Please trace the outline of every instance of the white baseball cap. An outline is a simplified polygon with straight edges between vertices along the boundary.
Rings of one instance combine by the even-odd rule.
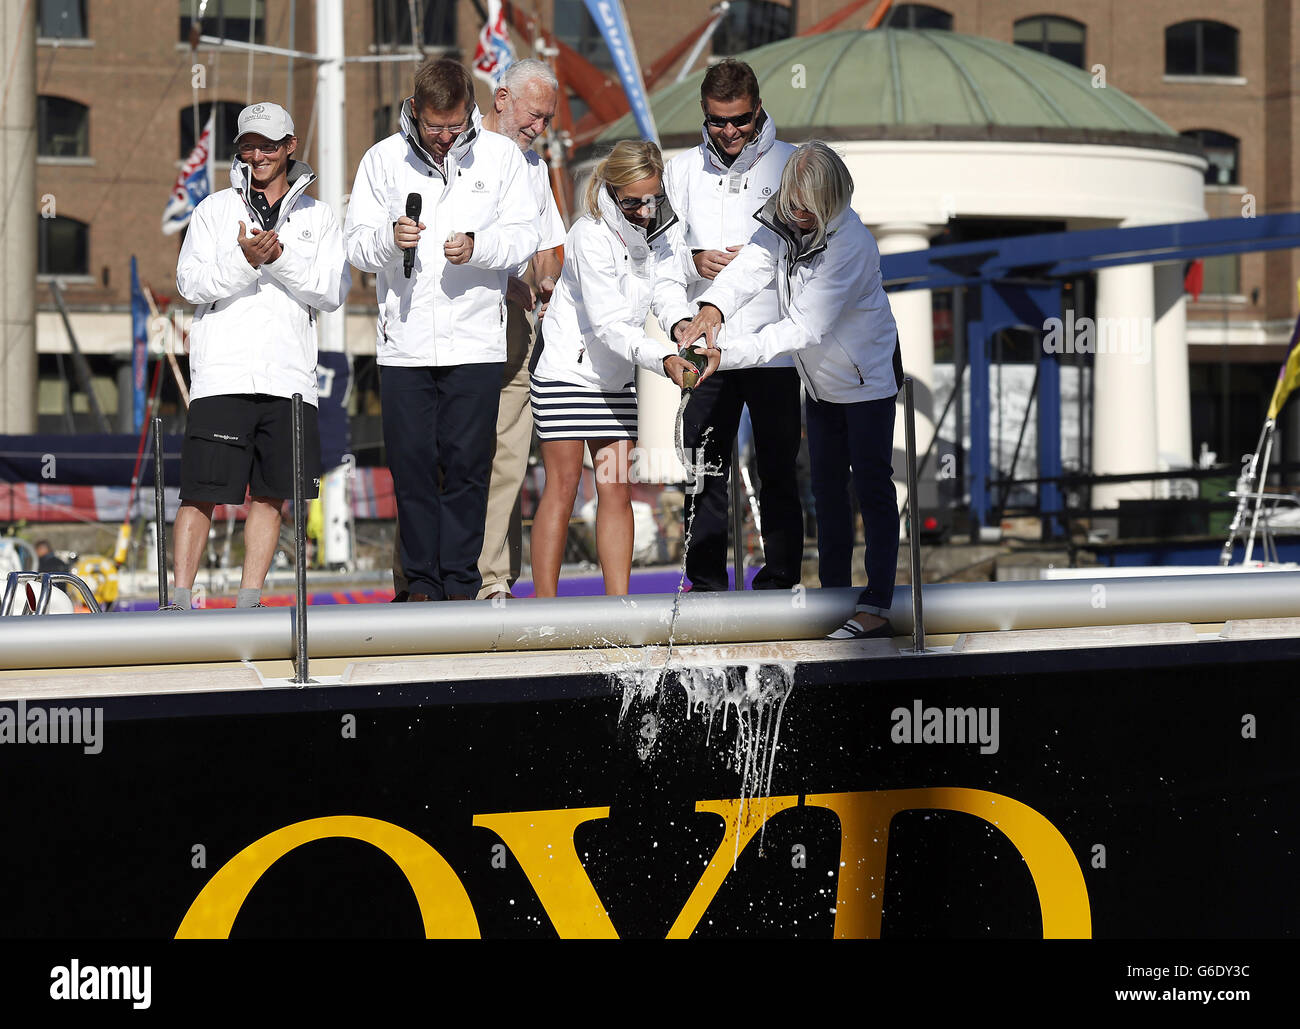
[[[252,133],[259,134],[271,141],[277,141],[294,134],[293,122],[287,111],[282,107],[273,103],[259,103],[244,108],[239,115],[237,123],[237,133],[233,142],[238,142],[242,136]]]

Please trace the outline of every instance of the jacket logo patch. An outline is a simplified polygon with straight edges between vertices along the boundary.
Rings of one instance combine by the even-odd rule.
[[[301,238],[308,241],[311,237],[311,233],[309,229],[304,229],[301,234]]]
[[[771,186],[767,187],[763,187],[761,195],[767,197],[771,195],[772,191]]]
[[[474,184],[473,191],[477,193],[483,193],[487,191],[483,180],[477,180]]]

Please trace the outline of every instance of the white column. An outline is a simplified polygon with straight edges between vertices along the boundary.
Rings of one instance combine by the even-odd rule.
[[[337,0],[316,0],[316,39],[318,52],[323,59],[318,65],[317,76],[319,115],[316,136],[317,152],[318,196],[331,207],[341,226],[345,220],[344,199],[348,182],[346,164],[344,33],[343,5]],[[345,306],[334,312],[322,312],[319,321],[318,345],[321,351],[345,351]]]
[[[35,322],[35,270],[37,250],[37,203],[35,180],[36,131],[35,68],[36,5],[24,0],[0,0],[0,35],[8,60],[0,58],[0,71],[7,80],[0,133],[0,195],[6,199],[0,214],[0,419],[0,432],[18,434],[35,433],[37,372]]]
[[[1187,333],[1187,303],[1183,283],[1183,270],[1180,264],[1157,265],[1154,271],[1155,319],[1153,365],[1155,378],[1157,430],[1157,454],[1162,467],[1175,468],[1192,466],[1192,452]]]
[[[1101,269],[1097,274],[1097,316],[1094,336],[1093,471],[1097,474],[1123,474],[1157,470],[1157,433],[1155,365],[1151,355],[1155,306],[1153,266],[1146,264]],[[1151,482],[1137,482],[1094,487],[1093,494],[1094,507],[1116,507],[1120,499],[1150,499],[1153,495]],[[1080,326],[1076,326],[1076,344],[1082,343]]]
[[[918,465],[929,446],[935,430],[933,419],[934,348],[932,299],[930,290],[911,290],[889,294],[889,301],[899,333],[904,373],[913,377],[916,421],[916,448]],[[871,228],[882,255],[928,249],[931,237],[941,226],[919,221],[887,222]],[[906,481],[904,405],[900,391],[897,409],[894,439],[894,469],[900,509],[907,499]],[[925,475],[925,481],[933,482],[937,465],[933,454]],[[923,500],[927,491],[921,489]]]

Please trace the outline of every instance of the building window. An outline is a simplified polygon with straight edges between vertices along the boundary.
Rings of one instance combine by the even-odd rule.
[[[613,59],[599,30],[582,0],[555,0],[554,13],[554,28],[555,36],[574,49],[577,53],[595,66],[605,69],[613,69]]]
[[[1238,29],[1217,21],[1197,20],[1184,22],[1167,27],[1165,31],[1165,71],[1166,75],[1191,76],[1214,76],[1233,77],[1239,75],[1238,52]]]
[[[239,114],[245,106],[240,102],[218,101],[216,105],[213,133],[215,144],[214,160],[228,163],[236,155],[233,140]],[[180,138],[180,160],[186,159],[193,150],[213,108],[212,101],[198,104],[197,133],[195,129],[196,120],[193,105],[187,105],[180,110],[179,116]]]
[[[374,25],[376,45],[381,49],[410,47],[412,43],[410,0],[374,0]],[[421,46],[435,48],[455,48],[457,41],[457,20],[455,0],[427,0],[422,6],[422,23]]]
[[[778,40],[789,38],[793,30],[791,8],[783,4],[770,2],[766,0],[734,0],[713,36],[713,54],[722,56],[736,54],[759,47]]]
[[[926,4],[902,4],[892,7],[885,24],[891,28],[953,30],[953,15],[945,10]]]
[[[260,43],[265,43],[265,0],[179,0],[180,19],[179,38],[182,42],[189,42],[191,26],[202,8],[201,34],[217,36],[230,40]]]
[[[72,39],[86,38],[86,0],[40,0],[38,7],[38,36],[43,38]]]
[[[1068,18],[1049,16],[1037,16],[1016,21],[1014,29],[1014,44],[1039,51],[1079,68],[1084,67],[1086,28],[1083,24]]]
[[[1202,297],[1234,297],[1241,295],[1240,276],[1240,254],[1228,254],[1204,258]]]
[[[48,276],[85,276],[89,274],[88,246],[88,227],[85,223],[66,217],[59,216],[51,218],[42,217],[38,221],[38,274]]]
[[[1182,137],[1194,140],[1201,146],[1209,163],[1205,171],[1205,185],[1210,186],[1238,185],[1241,181],[1239,166],[1240,142],[1238,138],[1229,134],[1207,129],[1199,129],[1181,132]]]
[[[69,158],[83,158],[88,156],[88,107],[75,101],[55,96],[39,96],[37,100],[38,132],[38,155],[42,157]]]

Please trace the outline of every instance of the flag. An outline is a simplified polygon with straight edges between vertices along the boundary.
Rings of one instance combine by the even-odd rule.
[[[133,433],[139,433],[144,422],[146,401],[145,382],[148,362],[147,349],[148,338],[149,308],[139,281],[136,258],[133,254],[131,261],[132,364],[133,402]]]
[[[507,29],[503,5],[500,0],[489,0],[487,19],[479,35],[473,63],[473,72],[489,83],[494,91],[499,87],[501,77],[505,71],[515,60],[515,55],[511,46]]]
[[[162,230],[165,235],[175,234],[187,225],[193,210],[213,189],[212,161],[215,106],[204,127],[196,145],[182,166],[163,215]]]
[[[1188,264],[1185,271],[1184,290],[1192,295],[1193,301],[1197,301],[1204,287],[1204,260],[1196,259]]]
[[[1270,402],[1267,419],[1275,421],[1292,393],[1300,386],[1300,316],[1298,318],[1289,343],[1287,355],[1279,371],[1277,383]],[[1300,281],[1296,284],[1300,292]]]
[[[644,86],[644,82],[621,0],[584,0],[593,19],[600,30],[613,59],[636,123],[643,139],[659,142],[659,137]]]

